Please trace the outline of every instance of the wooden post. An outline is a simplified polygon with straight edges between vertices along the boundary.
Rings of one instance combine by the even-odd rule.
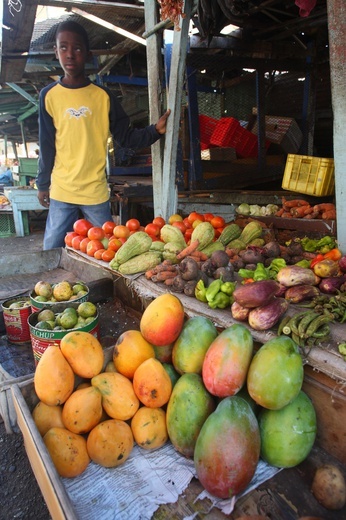
[[[166,219],[177,211],[177,188],[175,180],[176,174],[176,163],[181,111],[182,90],[185,77],[186,59],[188,39],[188,32],[191,15],[193,0],[185,0],[184,5],[184,9],[185,17],[180,19],[180,31],[174,29],[171,66],[169,79],[168,100],[167,106],[171,109],[171,114],[168,119],[164,153],[163,170],[162,199],[163,217]]]
[[[147,66],[150,122],[155,124],[162,114],[163,107],[162,94],[161,88],[163,72],[161,52],[161,42],[162,38],[161,33],[152,30],[157,24],[157,7],[158,5],[156,0],[145,0],[144,6],[145,8],[145,20],[147,39]],[[162,174],[163,152],[163,140],[162,138],[151,146],[152,160],[153,201],[154,208],[154,216],[163,216],[162,199]]]
[[[346,105],[345,88],[346,66],[346,45],[345,41],[346,23],[346,5],[344,0],[327,0],[330,63],[331,83],[332,105],[333,112],[335,180],[335,191],[337,214],[337,234],[338,244],[341,250],[346,254],[346,227],[344,223],[346,220],[346,207],[345,203],[346,187],[346,180],[345,176],[346,164],[346,149],[345,145],[346,137]]]

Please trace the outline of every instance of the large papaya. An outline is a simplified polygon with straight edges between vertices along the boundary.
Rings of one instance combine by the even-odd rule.
[[[258,422],[249,404],[244,399],[237,396],[230,396],[221,401],[214,412],[209,415],[202,427],[196,442],[194,454],[194,462],[198,479],[206,490],[214,496],[224,499],[233,497],[243,491],[248,485],[254,476],[260,455],[260,436]]]
[[[208,391],[212,394],[219,397],[225,397],[234,395],[242,388],[245,383],[248,369],[253,355],[253,339],[250,332],[244,325],[238,324],[234,324],[223,331],[222,331],[210,345],[205,356],[202,369],[202,373],[203,381]]]
[[[155,346],[164,346],[174,342],[178,337],[182,329],[184,322],[184,308],[179,298],[172,294],[168,293],[164,293],[156,298],[147,306],[142,315],[140,322],[140,330],[145,340]]]
[[[173,346],[172,355],[172,363],[179,374],[188,373],[202,373],[202,368],[205,355],[211,343],[217,337],[218,332],[214,324],[209,318],[201,316],[194,316],[186,321],[180,334]]]
[[[309,397],[301,390],[295,399],[286,406],[278,410],[274,410],[262,409],[258,417],[261,439],[261,456],[265,461],[274,466],[285,468],[295,466],[301,463],[309,454],[313,446],[316,436],[317,426],[315,409]]]
[[[188,458],[193,457],[195,444],[201,428],[205,420],[215,409],[215,403],[213,398],[203,384],[202,378],[199,374],[191,373],[185,373],[179,378],[174,387],[169,401],[167,406],[166,417],[168,434],[171,442],[175,449]]]
[[[298,394],[302,386],[304,374],[302,359],[297,345],[290,337],[282,335],[274,338],[265,343],[256,353],[251,362],[247,376],[247,387],[250,395],[256,403],[265,408],[277,410],[285,406],[293,400]]]

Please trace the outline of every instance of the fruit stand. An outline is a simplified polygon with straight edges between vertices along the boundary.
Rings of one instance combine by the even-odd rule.
[[[148,518],[165,518],[173,515],[177,518],[184,518],[196,514],[201,518],[237,518],[242,515],[261,514],[267,517],[290,518],[311,514],[328,520],[343,517],[345,506],[339,511],[331,511],[320,506],[310,491],[312,475],[316,468],[328,462],[343,468],[346,462],[342,439],[346,436],[345,427],[346,401],[344,389],[346,379],[342,356],[337,351],[336,347],[344,338],[344,324],[332,323],[329,340],[311,349],[304,358],[304,375],[303,390],[314,402],[318,425],[316,442],[308,458],[297,467],[288,468],[261,476],[253,489],[239,498],[235,503],[215,501],[204,489],[196,477],[190,462],[167,446],[142,458],[137,448],[118,478],[131,483],[132,489],[139,489],[138,481],[127,480],[136,472],[136,463],[142,464],[148,468],[144,478],[155,478],[149,468],[173,466],[165,486],[170,489],[173,480],[175,491],[169,498],[156,502],[157,511],[148,514]],[[104,494],[113,494],[106,486],[110,475],[118,473],[117,469],[95,468],[94,464],[82,478],[68,479],[59,477],[34,423],[31,413],[37,401],[32,373],[26,374],[22,380],[12,379],[7,372],[3,389],[13,395],[19,427],[23,434],[26,448],[31,464],[48,506],[54,519],[95,518],[97,514],[110,519],[118,507],[116,494],[113,502],[104,499]],[[39,255],[42,271],[32,275],[29,266],[26,278],[6,272],[9,292],[3,294],[4,299],[25,290],[31,290],[38,278],[59,281],[68,277],[85,281],[89,287],[98,286],[100,277],[104,282],[103,289],[97,291],[99,300],[106,296],[114,312],[114,302],[126,302],[125,311],[127,320],[131,319],[130,328],[138,329],[140,316],[156,298],[169,292],[164,284],[155,283],[146,277],[144,271],[131,275],[123,274],[111,267],[110,263],[68,246],[60,252],[54,251],[48,252],[50,265],[56,268],[57,272],[45,270],[44,254]],[[180,292],[178,297],[183,306],[186,319],[201,317],[211,319],[219,331],[225,330],[238,322],[232,316],[229,308],[211,308],[206,303]],[[114,332],[106,307],[99,304],[99,317],[103,318],[102,342],[105,354],[105,361],[111,359],[115,339],[121,332],[120,324]],[[277,336],[277,325],[268,330],[254,330],[244,321],[243,326],[252,334],[256,350]],[[134,516],[138,505],[131,506],[133,495],[126,498]],[[37,259],[26,257],[22,264],[37,263]],[[289,306],[287,316],[295,315],[296,308]],[[142,515],[146,506],[139,502],[138,507]],[[115,322],[121,319],[120,307],[115,318]],[[91,488],[93,504],[88,504]],[[89,299],[96,301],[95,292]],[[112,485],[117,487],[116,475]],[[145,494],[151,495],[152,491],[146,490]]]

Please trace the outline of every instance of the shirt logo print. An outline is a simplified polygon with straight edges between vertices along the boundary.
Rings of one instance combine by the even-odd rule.
[[[86,106],[82,106],[78,109],[72,108],[67,109],[66,112],[70,117],[68,118],[74,118],[78,119],[82,117],[87,117],[87,113],[92,114],[91,110],[87,107]]]

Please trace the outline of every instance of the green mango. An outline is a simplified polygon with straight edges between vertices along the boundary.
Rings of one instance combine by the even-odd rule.
[[[213,398],[206,389],[203,384],[202,378],[199,374],[191,373],[187,373],[180,376],[173,388],[167,407],[166,413],[167,431],[172,444],[176,450],[188,458],[192,458],[194,453],[195,444],[201,428],[204,422],[207,418],[215,409],[215,403]]]
[[[298,394],[302,387],[304,375],[303,362],[297,345],[289,336],[278,336],[265,343],[256,353],[251,362],[247,376],[247,388],[250,395],[256,403],[265,408],[276,410],[282,408],[291,402]]]
[[[262,409],[258,417],[261,439],[261,457],[271,465],[283,468],[293,467],[301,463],[309,454],[315,441],[317,429],[316,415],[314,407],[309,397],[301,390],[295,399],[286,406],[278,410],[274,410]]]
[[[172,356],[172,362],[176,370],[179,374],[190,373],[194,373],[201,374],[205,355],[210,345],[217,336],[218,332],[212,321],[208,318],[201,316],[195,316],[188,319],[185,323],[179,336],[173,345]]]

